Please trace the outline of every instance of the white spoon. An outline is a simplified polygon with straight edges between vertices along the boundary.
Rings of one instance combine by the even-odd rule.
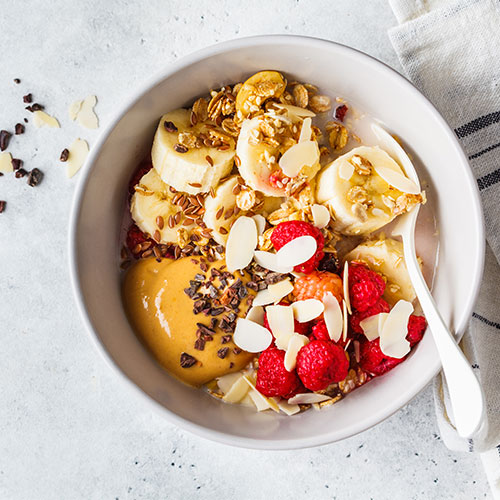
[[[400,216],[391,234],[401,236],[404,248],[404,257],[410,278],[434,339],[441,361],[448,388],[454,416],[455,427],[461,437],[471,437],[479,431],[484,419],[485,406],[483,392],[470,364],[457,344],[454,337],[441,316],[421,272],[417,259],[415,243],[415,227],[420,206],[418,205],[409,212]],[[375,123],[372,129],[383,149],[400,163],[408,177],[420,187],[419,180],[415,169],[410,159],[403,149],[391,135]]]

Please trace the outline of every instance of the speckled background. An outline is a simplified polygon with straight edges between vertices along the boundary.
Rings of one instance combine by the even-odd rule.
[[[44,182],[36,189],[11,175],[0,178],[0,199],[8,200],[7,210],[0,217],[0,499],[167,499],[195,498],[288,499],[292,498],[383,499],[472,499],[489,497],[485,476],[475,456],[454,454],[441,443],[434,417],[431,391],[427,389],[401,411],[371,431],[337,444],[315,449],[290,452],[263,452],[237,449],[205,441],[177,429],[149,411],[115,377],[93,349],[77,315],[69,285],[66,243],[68,215],[76,179],[67,180],[57,156],[77,135],[93,143],[97,134],[82,130],[67,118],[67,107],[73,100],[95,93],[99,99],[97,111],[104,125],[130,90],[164,65],[191,51],[226,39],[264,33],[289,33],[319,36],[354,46],[400,69],[385,32],[395,21],[385,0],[316,0],[194,1],[58,0],[30,1],[0,0],[0,128],[10,129],[26,115],[21,96],[29,92],[61,121],[62,129],[35,129],[29,124],[25,135],[12,138],[10,152],[24,160],[28,170],[36,166],[46,172]],[[17,76],[23,80],[19,86],[12,82]]]

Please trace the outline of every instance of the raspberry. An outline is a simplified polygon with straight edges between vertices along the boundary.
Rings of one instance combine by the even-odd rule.
[[[153,244],[155,244],[153,240],[152,240],[144,233],[133,223],[128,230],[127,234],[126,241],[127,246],[132,253],[134,253],[134,248],[139,244],[149,241]]]
[[[390,310],[390,306],[384,299],[380,298],[374,305],[363,311],[353,311],[353,314],[349,317],[349,321],[351,328],[354,332],[359,334],[363,334],[363,331],[359,323],[363,320],[371,316],[381,313],[388,313]]]
[[[136,170],[134,172],[130,180],[129,185],[129,195],[133,195],[135,191],[135,187],[139,182],[141,178],[153,168],[152,161],[148,159],[140,163]]]
[[[309,322],[303,323],[301,323],[296,320],[294,320],[294,332],[304,335],[309,335],[311,326]],[[264,315],[263,326],[266,328],[274,335],[269,325],[267,318],[267,314],[265,312]]]
[[[301,348],[297,356],[297,373],[304,386],[313,391],[317,391],[325,389],[332,383],[344,380],[348,374],[349,362],[342,347],[330,341],[320,340],[314,340]]]
[[[282,397],[287,399],[300,392],[302,385],[295,371],[289,372],[285,369],[284,362],[285,352],[275,347],[270,347],[261,353],[258,364],[256,387],[259,392],[268,397]]]
[[[321,319],[317,321],[315,325],[312,328],[312,332],[310,338],[312,340],[320,340],[331,341],[333,342],[330,338],[326,325],[325,321]],[[346,341],[343,341],[342,337],[335,343],[345,348],[348,338],[346,338]]]
[[[369,269],[364,263],[352,262],[349,266],[348,274],[349,282],[349,297],[353,308],[359,311],[364,311],[375,305],[384,292],[385,288],[385,282],[380,274]]]
[[[324,238],[320,230],[307,222],[301,221],[287,221],[277,225],[272,232],[270,239],[275,249],[278,250],[287,243],[300,236],[312,236],[316,239],[317,245],[316,253],[307,261],[294,267],[295,271],[307,274],[313,272],[317,267],[324,255],[323,249],[324,245]]]
[[[273,172],[270,176],[268,181],[271,186],[278,189],[283,189],[287,183],[291,180],[291,178],[285,175],[281,169],[282,168],[279,168]]]
[[[316,271],[296,279],[294,286],[293,294],[297,300],[315,299],[322,300],[325,293],[330,292],[335,296],[340,303],[343,297],[343,284],[341,278],[336,274],[325,271]]]
[[[387,372],[402,362],[406,357],[399,359],[386,356],[380,349],[379,339],[378,338],[370,342],[366,340],[360,342],[360,360],[359,365],[361,369],[370,373],[375,376],[381,375]]]
[[[422,338],[427,326],[426,317],[420,316],[411,315],[409,319],[408,326],[408,333],[406,338],[409,342],[411,347],[415,346]]]

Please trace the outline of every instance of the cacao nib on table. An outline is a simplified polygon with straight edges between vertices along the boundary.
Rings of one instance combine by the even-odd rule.
[[[42,180],[44,175],[42,171],[41,172],[38,168],[34,168],[29,172],[27,182],[29,186],[34,187],[38,185],[39,185]]]
[[[5,130],[0,130],[0,151],[5,151],[7,148],[12,134],[9,132]]]

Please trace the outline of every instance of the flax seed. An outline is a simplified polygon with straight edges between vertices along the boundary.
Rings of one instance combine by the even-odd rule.
[[[210,166],[213,166],[214,164],[213,160],[210,155],[207,155],[206,158],[206,160]]]
[[[170,215],[168,219],[168,225],[171,229],[172,228],[175,226],[175,222],[174,217],[173,215]]]
[[[177,245],[176,244],[174,251],[174,258],[177,259],[179,258],[181,254],[181,250],[179,246]]]
[[[233,208],[231,208],[227,210],[224,215],[224,220],[228,220],[233,214],[234,211]]]
[[[196,197],[199,205],[201,206],[203,205],[205,200],[205,196],[201,193],[199,193]]]
[[[137,244],[133,249],[134,250],[132,250],[134,254],[138,254],[141,250],[141,244]]]
[[[216,216],[217,221],[219,219],[220,219],[224,212],[224,207],[222,207],[217,211]]]
[[[186,217],[182,224],[182,226],[189,226],[193,224],[194,223],[194,219],[192,219],[188,217]]]
[[[146,258],[152,255],[153,251],[154,250],[149,249],[145,251],[144,251],[141,256],[142,258]]]
[[[219,229],[219,233],[224,235],[227,234],[228,234],[228,232],[226,228],[221,226]]]
[[[210,196],[213,198],[215,198],[215,191],[213,187],[211,187],[210,190]]]
[[[150,248],[152,243],[150,241],[146,241],[141,244],[141,251],[148,250],[146,249]]]
[[[156,246],[153,248],[153,252],[157,260],[160,261],[162,256],[161,253],[160,249]]]
[[[234,160],[234,162],[238,168],[241,164],[241,161],[239,157],[237,156],[239,155],[235,155]]]
[[[157,226],[161,231],[164,227],[164,220],[162,216],[157,216],[156,219],[156,224]]]
[[[182,215],[180,211],[178,211],[174,216],[174,221],[175,225],[179,224],[181,218],[181,214]]]
[[[241,191],[241,184],[238,183],[233,187],[232,192],[234,195],[238,195]]]
[[[195,188],[201,188],[201,184],[199,183],[187,183],[191,186]]]
[[[153,235],[153,239],[157,242],[159,243],[161,239],[161,235],[160,231],[156,230]]]
[[[178,192],[177,191],[174,187],[170,186],[169,187],[169,191],[174,194]]]

